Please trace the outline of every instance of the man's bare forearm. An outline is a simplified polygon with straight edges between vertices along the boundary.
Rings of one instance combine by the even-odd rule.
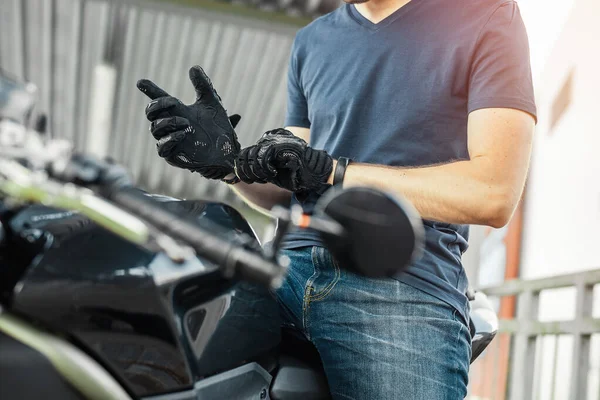
[[[230,186],[238,196],[239,196],[252,207],[265,210],[269,210],[276,205],[282,205],[287,206],[290,204],[291,196],[291,192],[269,183],[265,184],[260,184],[256,183],[252,184],[247,184],[243,182]]]
[[[489,225],[495,227],[501,227],[508,222],[520,197],[523,185],[516,185],[515,189],[511,189],[512,185],[495,182],[490,182],[488,170],[490,166],[483,160],[477,159],[421,168],[395,168],[365,164],[353,164],[348,167],[343,187],[360,186],[373,186],[392,193],[396,193],[408,199],[416,208],[423,218],[450,223]]]
[[[528,169],[532,143],[534,120],[530,115],[521,111],[509,109],[481,109],[470,114],[468,132],[468,147],[470,159],[446,164],[417,168],[390,167],[366,164],[351,164],[346,171],[344,186],[367,185],[404,196],[413,204],[424,218],[450,223],[477,224],[498,227],[504,226],[510,219],[520,199]]]

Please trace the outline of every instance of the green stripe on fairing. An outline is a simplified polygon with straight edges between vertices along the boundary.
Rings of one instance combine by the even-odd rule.
[[[140,232],[128,229],[118,222],[116,222],[84,204],[78,199],[73,199],[63,195],[50,195],[42,189],[35,187],[27,186],[25,187],[10,181],[0,181],[0,192],[17,199],[55,206],[63,209],[76,211],[80,212],[98,224],[129,241],[140,245],[146,243],[149,237],[149,233],[147,230]]]
[[[100,380],[107,377],[94,376],[90,371],[83,368],[66,351],[60,348],[73,348],[72,345],[56,337],[50,335],[21,320],[14,316],[8,314],[0,309],[0,330],[19,341],[43,354],[63,377],[69,383],[88,399],[99,400],[129,400],[131,399],[121,387],[120,390],[112,390],[101,383]],[[80,352],[77,348],[71,351]],[[86,354],[82,356],[89,358]]]

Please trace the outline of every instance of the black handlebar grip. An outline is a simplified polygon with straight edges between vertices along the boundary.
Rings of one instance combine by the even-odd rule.
[[[198,255],[204,257],[217,265],[227,278],[237,277],[273,287],[277,287],[281,284],[285,270],[283,267],[267,260],[259,254],[247,250],[237,245],[230,243],[211,233],[194,223],[171,211],[166,209],[146,194],[138,189],[131,187],[123,187],[105,193],[107,198],[135,215],[139,216],[168,235],[184,242],[194,249]]]

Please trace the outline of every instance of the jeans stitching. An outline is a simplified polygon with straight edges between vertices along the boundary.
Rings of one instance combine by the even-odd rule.
[[[318,275],[319,273],[315,260],[316,259],[315,254],[318,250],[318,247],[313,247],[311,251],[311,261],[313,265],[314,272],[312,276],[308,278],[305,287],[304,291],[302,319],[303,323],[304,332],[307,338],[310,339],[309,329],[308,324],[308,312],[310,304],[311,298],[311,293],[313,289],[312,284]]]
[[[334,264],[334,279],[323,289],[314,295],[310,295],[311,300],[319,300],[322,296],[327,294],[337,282],[338,277],[337,276],[338,269]],[[321,257],[324,256],[325,249],[318,247],[316,256],[313,262],[319,266],[319,269],[322,269],[322,261],[323,261]]]
[[[338,282],[340,278],[341,274],[340,269],[334,261],[333,266],[334,264],[335,275],[333,281],[324,289],[320,292],[316,294],[311,296],[311,300],[314,301],[319,301],[325,299],[330,293]]]

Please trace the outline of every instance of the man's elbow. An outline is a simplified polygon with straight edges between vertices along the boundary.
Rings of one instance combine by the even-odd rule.
[[[512,190],[506,190],[500,189],[493,195],[485,198],[484,201],[486,205],[484,208],[485,212],[483,216],[483,224],[497,229],[506,226],[510,221],[518,204],[519,198]]]

